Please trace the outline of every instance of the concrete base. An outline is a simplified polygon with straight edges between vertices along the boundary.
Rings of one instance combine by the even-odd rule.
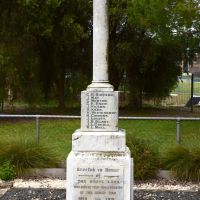
[[[26,172],[25,173],[23,177],[26,178],[30,178],[34,177],[41,178],[54,178],[63,179],[63,181],[66,177],[66,168],[44,168],[40,169],[36,168],[37,169],[31,169]]]
[[[73,151],[84,152],[109,152],[111,151],[122,152],[126,151],[126,140],[125,131],[121,129],[119,131],[107,132],[83,132],[80,130],[78,130],[73,134],[72,139],[72,149]]]
[[[174,177],[172,172],[168,170],[159,170],[157,174],[157,177],[160,178],[170,180],[172,180],[176,178]]]
[[[73,148],[67,159],[67,200],[133,200],[133,161],[130,155],[130,151],[125,145],[125,134],[122,130],[118,132],[108,133],[97,132],[95,133],[88,132],[86,133],[79,130],[73,134]],[[106,145],[106,141],[109,141],[109,145]],[[98,148],[94,149],[95,143]],[[91,151],[88,150],[91,148]]]

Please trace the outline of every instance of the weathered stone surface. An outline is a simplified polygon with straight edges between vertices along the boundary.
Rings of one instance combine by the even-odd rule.
[[[105,91],[100,92],[94,91],[83,91],[81,95],[81,125],[81,130],[84,131],[118,131],[118,126],[117,128],[118,122],[118,92],[112,91],[114,92],[110,91],[105,92]]]
[[[93,3],[93,81],[96,82],[108,82],[108,25],[107,4],[107,0],[94,0]]]
[[[132,178],[130,175],[132,170],[132,160],[129,153],[128,149],[124,152],[74,152],[72,151],[68,157],[67,184],[68,191],[67,192],[67,200],[128,200],[132,200],[132,182],[131,184]]]
[[[5,181],[1,181],[0,179],[0,189],[2,189],[9,188],[13,186],[13,181],[7,181],[9,182]]]
[[[126,150],[126,144],[125,146],[126,139],[125,132],[122,130],[120,130],[116,132],[83,132],[80,130],[78,130],[73,134],[72,139],[72,150],[75,151],[108,151],[113,152],[118,151],[116,152],[121,152]]]
[[[132,190],[133,172],[133,161],[131,158],[129,150],[126,146],[125,137],[125,132],[118,129],[118,92],[114,91],[113,86],[109,84],[108,77],[108,16],[107,9],[108,0],[93,0],[93,79],[92,84],[87,87],[87,90],[82,92],[81,97],[81,129],[75,132],[72,137],[72,150],[67,159],[67,200],[132,200],[133,198]]]
[[[42,178],[54,178],[65,179],[66,175],[66,169],[64,168],[41,168],[43,169],[33,168],[35,169],[31,169],[27,171],[24,175],[25,178],[39,177]]]

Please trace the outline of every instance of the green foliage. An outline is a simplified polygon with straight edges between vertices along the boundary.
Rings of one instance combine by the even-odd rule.
[[[0,166],[0,179],[5,181],[10,180],[14,180],[12,179],[16,178],[16,171],[15,166],[14,166],[8,161],[6,162],[5,162],[1,165]]]
[[[0,1],[0,43],[0,53],[8,52],[8,56],[12,58],[12,62],[3,71],[0,76],[0,89],[0,97],[5,95],[8,89],[7,86],[12,90],[15,98],[22,99],[31,105],[37,104],[43,100],[57,99],[60,108],[64,107],[66,98],[72,94],[68,91],[74,91],[73,95],[80,91],[80,86],[69,81],[66,78],[67,73],[78,74],[84,74],[87,82],[91,80],[92,62],[92,1],[76,0],[19,0],[17,1]],[[132,94],[130,104],[137,104],[141,103],[142,94],[149,98],[162,98],[167,96],[172,89],[177,80],[177,75],[180,75],[179,61],[183,59],[183,52],[186,47],[190,47],[190,57],[191,63],[194,53],[198,50],[200,22],[199,5],[198,0],[109,0],[110,35],[109,56],[109,61],[110,81],[117,90],[125,73],[126,75],[130,93]],[[68,92],[67,96],[64,92]],[[0,70],[2,72],[1,65]]]
[[[0,24],[2,28],[0,35],[3,40],[0,41],[0,49],[1,47],[14,57],[12,64],[16,70],[14,75],[18,75],[18,87],[16,93],[16,97],[25,100],[30,106],[39,104],[43,100],[48,100],[51,98],[57,99],[59,103],[59,107],[64,107],[65,94],[65,88],[69,87],[65,79],[66,72],[81,73],[89,68],[88,58],[89,52],[88,48],[90,31],[88,30],[91,14],[91,5],[90,1],[74,0],[20,0],[10,3],[0,2]]]
[[[4,164],[9,163],[16,168],[16,175],[19,177],[23,175],[24,172],[30,168],[40,168],[55,167],[59,162],[59,158],[56,153],[52,151],[48,144],[42,144],[38,145],[33,138],[31,138],[27,135],[19,136],[12,138],[8,136],[7,138],[2,138],[1,142],[0,143],[0,165],[6,165]]]
[[[200,148],[193,149],[189,149],[185,147],[181,146],[176,146],[178,147],[169,150],[166,154],[164,158],[164,166],[168,167],[166,168],[170,170],[171,170],[177,179],[184,181],[200,181]]]
[[[193,20],[200,18],[199,11],[198,13],[199,7],[197,1],[191,0],[176,1],[160,0],[131,0],[125,1],[111,0],[110,19],[110,44],[110,79],[112,84],[117,88],[122,78],[122,74],[126,73],[127,81],[131,95],[130,106],[137,108],[141,108],[142,104],[142,98],[163,98],[169,95],[177,81],[177,77],[181,72],[180,65],[184,49],[188,46],[196,51],[197,51],[199,42],[198,30],[199,24],[199,20]],[[184,17],[188,14],[189,17]]]
[[[127,140],[127,144],[131,152],[131,156],[133,157],[134,161],[134,179],[137,180],[147,180],[153,178],[155,178],[156,174],[157,170],[158,171],[160,164],[158,157],[158,152],[148,144],[147,145],[147,141],[131,136],[133,135],[128,135]]]

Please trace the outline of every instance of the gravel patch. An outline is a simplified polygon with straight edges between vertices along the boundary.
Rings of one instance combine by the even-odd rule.
[[[200,193],[196,192],[192,192],[176,191],[143,191],[142,190],[138,191],[137,190],[135,191],[134,200],[200,200]]]
[[[199,192],[200,190],[200,184],[198,183],[184,182],[180,182],[173,180],[159,179],[161,180],[155,180],[144,182],[136,182],[134,186],[134,189],[141,190],[154,190],[171,191],[182,191],[195,192]]]
[[[16,188],[30,188],[37,189],[41,188],[45,189],[43,188],[60,189],[65,189],[66,187],[66,180],[55,179],[51,179],[47,178],[48,179],[33,179],[35,180],[29,179],[30,180],[16,179],[14,182],[13,187]]]
[[[66,200],[66,190],[64,189],[36,189],[28,189],[16,188],[12,188],[2,197],[0,199],[3,200]],[[135,190],[134,193],[134,200],[185,200],[200,200],[200,193],[198,192],[190,192],[180,191],[182,192],[176,191],[151,191]]]
[[[153,180],[144,182],[138,181],[134,183],[134,190],[150,190],[177,191],[187,191],[196,192],[200,191],[200,186],[198,183],[182,182],[181,183],[174,180],[168,181],[170,180],[161,179],[159,180]],[[65,189],[66,187],[66,180],[55,179],[51,179],[47,178],[48,179],[28,179],[30,180],[17,179],[14,181],[13,186],[15,188],[31,188],[40,189],[38,188]]]
[[[146,182],[135,182],[134,187],[134,200],[193,200],[200,200],[200,185],[196,183],[197,184],[191,183],[182,183],[174,181],[162,180],[153,180]],[[13,187],[4,194],[0,199],[1,200],[66,200],[66,181],[57,179],[44,179],[26,180],[18,179],[13,182]]]
[[[6,192],[0,199],[3,200],[66,200],[66,193],[65,189],[31,189],[33,188],[27,189],[17,188],[13,188]]]

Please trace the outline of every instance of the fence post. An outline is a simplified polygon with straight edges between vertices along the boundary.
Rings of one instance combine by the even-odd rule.
[[[40,120],[39,116],[36,116],[36,141],[38,145],[40,142]]]
[[[180,120],[181,122],[180,118],[177,118],[176,124],[177,126],[177,144],[180,144],[181,143],[181,139],[180,126]]]
[[[191,112],[193,112],[193,103],[194,89],[194,75],[192,72],[191,81]]]

